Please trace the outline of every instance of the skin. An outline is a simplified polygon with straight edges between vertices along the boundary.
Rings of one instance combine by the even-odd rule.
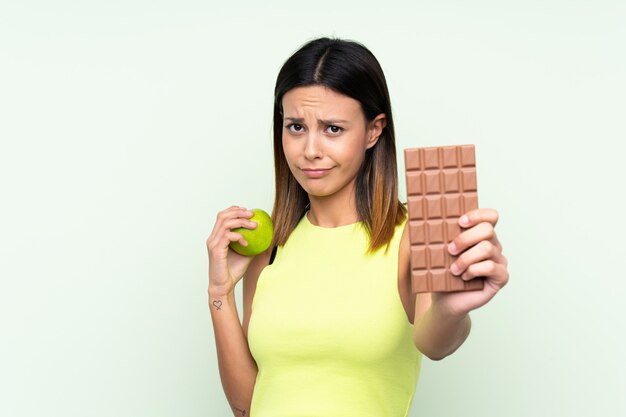
[[[313,224],[323,227],[336,227],[358,222],[354,190],[357,172],[364,159],[366,150],[376,145],[386,121],[384,113],[370,121],[366,120],[358,101],[321,86],[297,87],[283,96],[284,121],[282,142],[286,160],[295,178],[308,194],[310,200],[309,219]],[[430,359],[439,360],[453,353],[467,338],[471,325],[469,312],[486,304],[508,281],[507,260],[502,253],[502,248],[494,229],[498,219],[497,210],[487,208],[470,211],[458,220],[463,232],[451,242],[448,249],[451,254],[460,255],[452,268],[452,272],[467,280],[480,276],[485,277],[484,290],[467,292],[412,294],[410,279],[410,245],[407,225],[403,231],[398,258],[398,290],[409,321],[413,324],[413,337],[416,347]],[[253,257],[241,256],[227,247],[232,240],[247,245],[241,234],[230,231],[238,227],[255,228],[256,224],[248,219],[254,214],[243,207],[231,206],[218,214],[214,228],[207,240],[209,259],[209,302],[217,348],[219,369],[225,393],[235,416],[248,415],[258,369],[247,344],[247,336],[253,298],[259,273],[269,264],[270,250]],[[243,276],[243,323],[240,324],[234,295],[234,288]],[[322,178],[310,178],[303,171],[309,168],[329,168],[328,172]]]
[[[309,195],[310,203],[309,220],[314,224],[324,227],[334,227],[353,223],[358,220],[356,211],[355,190],[356,176],[365,156],[365,151],[375,145],[386,123],[384,114],[378,115],[372,122],[367,122],[358,101],[321,86],[293,88],[283,96],[284,121],[282,143],[286,159],[291,171],[298,182]],[[308,178],[303,170],[308,168],[331,168],[323,178]]]

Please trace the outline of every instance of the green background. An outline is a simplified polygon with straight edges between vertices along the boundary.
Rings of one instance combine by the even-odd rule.
[[[626,101],[626,3],[619,1],[349,1],[216,3],[204,1],[25,1],[0,4],[0,416],[230,416],[220,382],[207,299],[207,255],[205,243],[219,211],[234,204],[271,210],[273,199],[271,120],[273,83],[283,61],[305,41],[325,34],[358,40],[374,51],[387,75],[396,122],[399,156],[406,147],[476,143],[480,206],[497,208],[502,215],[497,230],[510,264],[511,282],[489,305],[473,313],[473,332],[459,351],[439,363],[425,360],[410,416],[626,416],[624,270],[624,153]],[[404,162],[400,156],[401,199],[405,199]]]

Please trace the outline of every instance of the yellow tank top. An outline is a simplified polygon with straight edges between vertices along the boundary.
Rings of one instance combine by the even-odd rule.
[[[420,371],[421,354],[412,341],[412,325],[408,321],[398,291],[397,281],[398,251],[405,222],[397,226],[387,254],[384,246],[373,254],[365,256],[368,243],[367,233],[361,222],[332,228],[325,228],[311,224],[306,213],[283,246],[279,246],[273,263],[264,268],[258,279],[248,331],[248,340],[251,352],[259,367],[250,410],[250,417],[404,417],[408,414]]]

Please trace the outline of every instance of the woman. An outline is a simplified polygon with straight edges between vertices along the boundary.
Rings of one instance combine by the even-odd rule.
[[[276,230],[271,248],[256,257],[241,256],[228,248],[231,241],[247,244],[241,235],[230,230],[239,227],[254,229],[250,211],[236,205],[220,212],[207,244],[209,255],[209,302],[215,334],[220,374],[225,393],[235,416],[407,416],[418,378],[422,354],[437,361],[456,351],[470,332],[469,312],[487,303],[508,281],[507,262],[494,230],[499,215],[493,209],[477,209],[460,218],[463,231],[447,248],[452,255],[460,255],[452,270],[466,280],[485,276],[484,290],[454,293],[411,294],[406,205],[399,202],[394,127],[385,77],[377,60],[365,47],[355,42],[323,38],[307,43],[284,63],[276,81],[274,115],[275,199],[272,217]],[[243,276],[243,324],[239,322],[234,296],[234,287]]]

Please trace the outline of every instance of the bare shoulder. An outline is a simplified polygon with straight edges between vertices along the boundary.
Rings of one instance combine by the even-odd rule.
[[[243,321],[242,325],[244,333],[247,339],[248,327],[251,314],[252,304],[259,275],[262,271],[269,263],[272,248],[270,248],[264,252],[255,256],[252,260],[242,280],[243,282],[243,301],[244,305],[243,312]]]

